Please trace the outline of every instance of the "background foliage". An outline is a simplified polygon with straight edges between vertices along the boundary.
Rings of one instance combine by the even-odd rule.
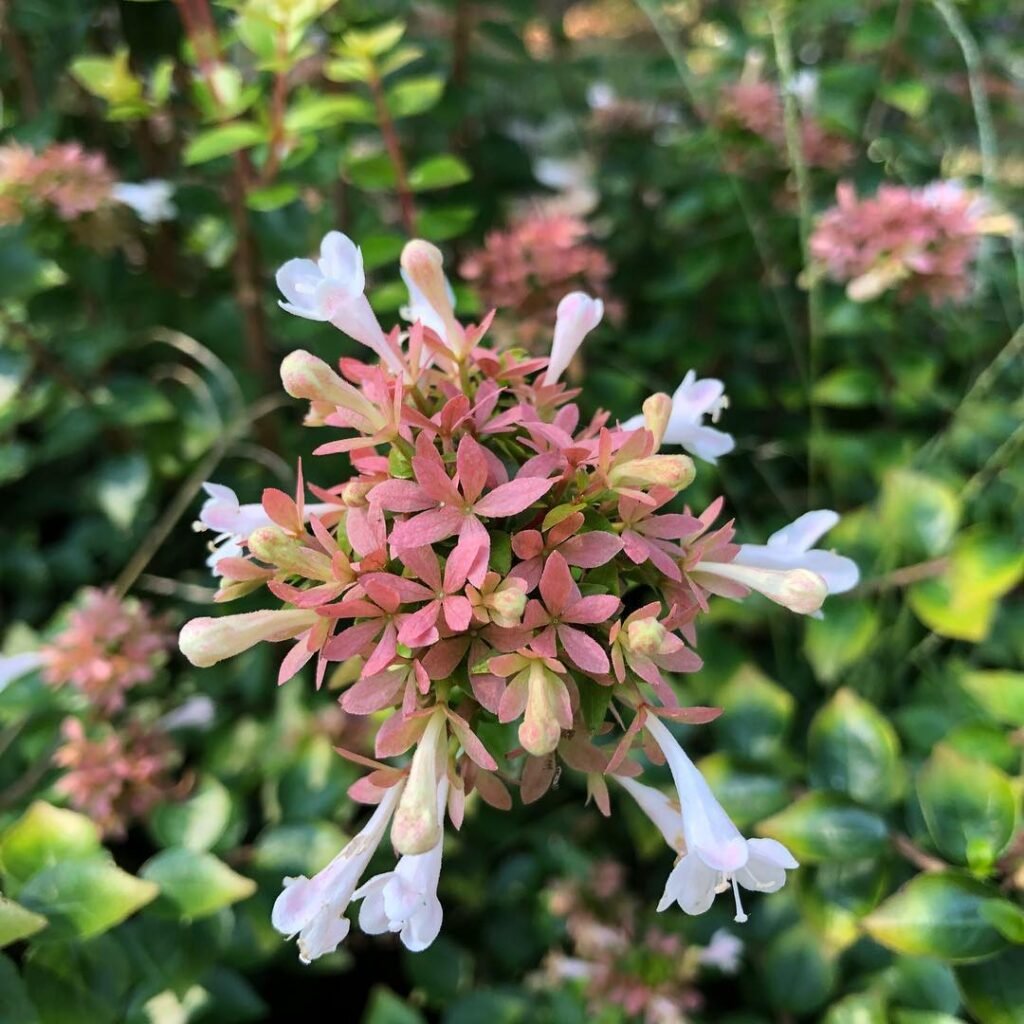
[[[829,541],[859,561],[864,581],[817,620],[793,620],[764,604],[720,605],[700,644],[707,668],[679,691],[726,714],[689,738],[719,796],[740,827],[784,841],[804,865],[793,885],[754,906],[738,981],[705,970],[694,1020],[1009,1024],[1024,1019],[1024,851],[1019,832],[1024,686],[1022,356],[1019,238],[985,241],[969,300],[940,308],[891,296],[855,304],[834,284],[801,287],[802,239],[842,178],[868,194],[880,183],[962,178],[1006,211],[1023,214],[1024,15],[991,0],[754,2],[394,3],[234,0],[208,11],[205,3],[22,0],[2,5],[3,139],[35,147],[72,139],[105,154],[121,180],[172,180],[178,218],[151,227],[129,219],[79,228],[38,212],[0,230],[0,478],[3,506],[0,569],[5,654],[26,650],[56,630],[79,587],[116,581],[181,621],[212,599],[201,541],[188,530],[201,480],[218,478],[251,502],[268,481],[291,489],[293,455],[309,450],[293,403],[282,409],[274,379],[280,356],[300,345],[330,359],[347,350],[342,335],[277,312],[271,271],[337,226],[362,244],[376,309],[391,318],[405,296],[390,268],[412,232],[443,245],[454,267],[493,229],[549,200],[583,212],[615,270],[608,287],[623,309],[584,348],[585,404],[630,416],[649,392],[670,387],[691,367],[726,380],[741,454],[700,475],[694,506],[722,491],[758,542],[806,507],[836,507],[845,517]],[[631,1020],[612,1004],[595,1011],[582,985],[539,981],[547,952],[570,947],[550,886],[614,858],[648,918],[669,865],[646,822],[624,805],[606,822],[567,779],[540,804],[503,818],[478,805],[446,854],[444,937],[423,955],[353,936],[345,951],[304,969],[268,924],[281,875],[314,872],[337,851],[355,813],[344,792],[356,773],[331,747],[359,744],[358,726],[303,677],[276,691],[265,650],[198,673],[175,654],[139,700],[151,718],[204,693],[215,703],[212,725],[180,730],[182,791],[115,843],[62,803],[50,757],[74,699],[29,675],[0,693],[0,1022],[274,1020],[330,1005],[370,1024]],[[841,169],[791,167],[786,145],[772,144],[717,115],[725,89],[746,73],[779,83],[801,70],[817,74],[815,117],[850,150]],[[699,944],[730,921],[720,906],[701,920],[662,914],[658,926]],[[480,296],[460,288],[460,313],[479,310]],[[629,968],[649,985],[655,966]]]

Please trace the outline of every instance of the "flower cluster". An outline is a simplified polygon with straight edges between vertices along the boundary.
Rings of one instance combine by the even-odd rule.
[[[410,292],[409,330],[384,332],[367,301],[360,251],[336,231],[324,238],[319,260],[291,260],[277,273],[287,312],[334,325],[380,357],[373,365],[343,357],[335,368],[304,350],[290,353],[280,366],[286,393],[309,404],[307,423],[333,431],[316,455],[347,454],[354,473],[347,481],[307,488],[319,501],[308,505],[301,472],[294,498],[276,488],[264,491],[261,507],[239,505],[231,492],[213,488],[202,519],[220,533],[215,563],[223,601],[265,585],[282,608],[192,620],[180,631],[179,646],[195,666],[207,667],[261,642],[291,641],[277,678],[283,684],[312,661],[318,686],[331,663],[346,662],[342,708],[353,715],[380,715],[372,759],[345,753],[371,771],[351,788],[354,799],[377,806],[363,830],[314,878],[288,878],[272,913],[275,928],[298,938],[300,957],[308,961],[334,950],[348,932],[347,905],[360,899],[359,926],[368,933],[397,932],[408,949],[422,949],[437,936],[443,911],[437,895],[446,815],[459,828],[470,793],[501,809],[511,806],[510,782],[527,804],[545,794],[560,763],[580,773],[601,812],[610,813],[610,778],[640,803],[679,857],[661,904],[700,914],[729,885],[735,890],[737,920],[744,920],[738,888],[774,892],[797,863],[778,842],[742,838],[665,722],[709,722],[718,709],[680,707],[670,676],[699,669],[695,623],[716,594],[739,600],[755,590],[797,613],[816,613],[838,563],[837,589],[850,585],[857,572],[837,555],[809,548],[830,524],[829,513],[781,532],[762,551],[735,544],[732,522],[719,525],[721,498],[699,513],[674,503],[696,474],[690,455],[662,450],[677,444],[706,459],[728,452],[733,439],[702,421],[726,407],[721,383],[687,376],[674,398],[660,393],[646,400],[639,420],[620,424],[602,411],[586,422],[560,376],[602,313],[600,302],[578,291],[559,302],[550,357],[530,358],[484,345],[491,318],[468,326],[456,318],[439,251],[421,240],[408,243],[400,261]],[[641,765],[629,755],[642,742],[650,757],[669,762],[676,797],[635,781]],[[398,859],[394,869],[359,883],[388,832]],[[515,725],[518,741],[497,741],[501,724]]]
[[[733,82],[722,89],[719,116],[724,122],[733,124],[765,141],[781,154],[785,152],[786,144],[783,103],[778,87],[768,80]],[[800,140],[803,157],[808,166],[836,171],[850,163],[854,150],[847,141],[824,127],[813,114],[805,112],[800,119]]]
[[[715,933],[707,947],[688,946],[679,935],[643,926],[636,902],[622,887],[623,867],[615,862],[603,862],[595,866],[585,882],[560,882],[547,893],[550,913],[564,921],[571,952],[551,951],[533,982],[543,988],[560,988],[567,984],[580,989],[594,1018],[600,1019],[612,1009],[647,1024],[684,1024],[704,1003],[696,982],[702,968],[709,967],[731,975],[737,970],[744,943],[723,928]]]
[[[122,601],[112,590],[86,590],[80,606],[70,613],[66,626],[39,652],[45,680],[55,686],[69,684],[81,692],[96,711],[106,715],[123,708],[126,690],[150,682],[174,640],[165,622],[153,616],[144,604],[129,600]]]
[[[812,260],[811,273],[823,273],[836,282],[846,283],[849,299],[867,302],[894,288],[902,300],[924,295],[933,305],[966,299],[972,287],[971,265],[977,253],[982,234],[1007,231],[1007,219],[988,215],[984,199],[952,182],[936,182],[920,188],[883,184],[874,196],[859,199],[851,183],[841,183],[837,188],[837,204],[820,216],[809,243]]]
[[[150,223],[173,218],[176,212],[171,201],[172,187],[168,182],[153,181],[140,184],[118,183],[103,153],[87,150],[77,142],[53,144],[38,152],[15,142],[0,148],[0,224],[20,223],[27,210],[52,210],[60,220],[73,221],[113,203],[121,203],[133,209],[143,221]]]
[[[618,307],[609,299],[608,280],[614,270],[603,250],[588,239],[589,229],[583,220],[570,214],[550,213],[533,213],[520,218],[504,231],[492,231],[486,236],[483,247],[469,254],[460,265],[461,276],[474,284],[487,308],[501,309],[507,317],[515,341],[530,346],[548,330],[555,316],[558,303],[567,291],[578,289],[593,294],[609,305],[609,315],[615,315]]]
[[[72,807],[88,815],[108,837],[123,838],[129,823],[144,817],[157,805],[167,800],[175,788],[168,774],[176,758],[176,750],[165,732],[158,728],[146,728],[135,722],[117,729],[105,729],[98,738],[90,737],[81,721],[73,717],[65,720],[62,727],[63,742],[54,755],[54,763],[65,771],[54,787],[67,798]]]

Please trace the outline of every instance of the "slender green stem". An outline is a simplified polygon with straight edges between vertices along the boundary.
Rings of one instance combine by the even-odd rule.
[[[978,140],[981,159],[981,176],[986,192],[992,194],[997,183],[998,171],[998,143],[984,81],[982,57],[977,44],[962,16],[950,0],[932,0],[932,4],[942,18],[961,51],[966,68],[969,92],[978,134]],[[1024,316],[1024,248],[1019,237],[1019,232],[1015,232],[1012,246],[1017,282],[1018,299]]]
[[[768,11],[783,100],[784,129],[788,160],[796,184],[801,248],[804,267],[811,265],[809,242],[813,226],[813,211],[810,176],[802,145],[799,110],[792,88],[794,67],[790,42],[785,22],[785,13],[781,4],[772,4]],[[820,413],[814,398],[814,387],[819,375],[820,367],[822,324],[822,287],[820,279],[813,275],[807,289],[808,305],[808,346],[806,392],[809,418],[808,451],[808,488],[810,505],[814,505],[814,495],[817,441],[820,436]]]

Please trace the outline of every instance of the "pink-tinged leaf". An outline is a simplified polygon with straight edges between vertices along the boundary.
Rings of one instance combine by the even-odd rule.
[[[521,717],[525,710],[528,698],[528,684],[525,674],[520,674],[506,688],[499,702],[498,715],[499,721],[503,723],[514,721]]]
[[[610,817],[611,811],[609,793],[607,783],[601,774],[591,773],[587,775],[588,801],[592,798],[603,817]]]
[[[485,772],[477,772],[474,782],[475,789],[479,792],[482,799],[491,806],[499,810],[506,811],[510,810],[512,806],[512,798],[504,784],[495,775]]]
[[[493,452],[484,447],[483,452],[488,466],[487,487],[496,487],[504,484],[508,482],[508,474],[506,469],[500,458]]]
[[[415,612],[408,615],[403,619],[401,627],[398,633],[398,641],[410,647],[418,647],[437,640],[436,622],[441,608],[440,602],[432,601]]]
[[[699,671],[703,664],[702,660],[696,652],[686,647],[682,647],[678,650],[659,655],[658,660],[666,670],[677,673],[690,673]]]
[[[684,554],[681,549],[667,541],[652,540],[647,542],[647,553],[650,561],[663,575],[676,582],[680,581],[682,577],[680,568],[677,561]]]
[[[571,576],[568,565],[562,555],[555,551],[548,556],[540,580],[540,591],[547,609],[554,617],[560,615],[570,604],[574,604],[579,597],[579,592]]]
[[[462,505],[462,497],[447,473],[441,456],[430,439],[425,433],[420,433],[416,443],[416,452],[411,461],[416,479],[425,492],[436,501],[458,506]]]
[[[341,632],[327,644],[324,653],[325,658],[329,661],[344,661],[362,652],[375,638],[381,630],[383,624],[381,620],[377,619],[356,624]]]
[[[393,704],[403,685],[402,672],[386,671],[361,679],[345,691],[339,702],[346,712],[356,715],[369,715]]]
[[[558,627],[558,637],[571,661],[581,670],[590,674],[605,674],[610,670],[610,664],[606,653],[597,641],[582,631],[570,626],[562,625]]]
[[[675,722],[696,725],[706,724],[715,720],[722,714],[723,708],[716,707],[694,706],[696,707],[650,709],[652,713],[656,713],[659,718],[666,718]]]
[[[364,597],[350,597],[326,608],[320,610],[320,614],[336,619],[349,618],[380,617],[382,613],[378,606]]]
[[[549,626],[534,637],[531,643],[531,647],[539,654],[546,658],[554,658],[557,656],[556,645],[556,634],[553,626]]]
[[[459,482],[462,493],[467,503],[473,504],[483,491],[488,475],[488,463],[482,448],[474,438],[467,434],[460,440],[457,452],[457,466]]]
[[[487,667],[488,671],[499,676],[506,677],[510,676],[524,668],[528,663],[524,657],[517,653],[507,653],[490,658]]]
[[[387,573],[374,573],[366,575],[360,579],[360,585],[378,607],[377,614],[393,614],[397,612],[402,602],[402,597],[399,591],[399,578]]]
[[[623,551],[627,557],[636,564],[641,564],[648,559],[648,546],[643,537],[632,530],[627,529],[622,533]]]
[[[376,786],[371,776],[365,776],[348,786],[347,795],[355,802],[366,805],[377,805],[383,797],[385,791]]]
[[[544,548],[544,541],[541,533],[533,529],[519,531],[511,536],[511,549],[517,557],[525,561],[536,557],[542,553]]]
[[[620,606],[620,599],[613,595],[593,595],[582,598],[562,613],[562,621],[582,625],[600,624],[606,622],[615,616]]]
[[[372,506],[359,506],[348,509],[345,521],[345,529],[348,540],[356,554],[361,558],[366,558],[384,549],[387,541],[386,529],[381,508]]]
[[[377,772],[393,772],[395,769],[383,763],[342,747],[337,746],[333,748],[338,755],[351,762],[371,769]]]
[[[382,585],[385,589],[384,599],[392,610],[399,606],[393,602],[396,596],[400,604],[407,604],[433,600],[436,596],[433,590],[416,581],[390,573],[365,573],[360,579],[360,583],[376,600],[381,591],[377,588]]]
[[[652,515],[637,526],[638,531],[649,537],[661,539],[678,540],[691,534],[695,531],[700,529],[700,521],[692,516],[681,514]]]
[[[278,675],[278,685],[282,685],[289,680],[306,665],[316,652],[315,648],[311,649],[308,642],[309,635],[308,633],[301,636],[282,661]]]
[[[630,750],[637,733],[642,726],[646,711],[640,708],[621,739],[607,765],[606,770],[607,774],[615,774],[626,757]]]
[[[392,530],[390,539],[392,547],[398,557],[406,550],[430,545],[455,535],[461,528],[465,517],[458,509],[447,506],[422,512],[405,521],[395,524]]]
[[[506,689],[505,680],[495,675],[485,673],[483,674],[470,674],[469,681],[474,698],[487,710],[494,714],[498,713],[502,697]]]
[[[265,579],[270,575],[270,571],[263,568],[248,559],[239,557],[225,557],[217,560],[216,567],[219,575],[233,581],[256,581]]]
[[[622,549],[623,543],[619,536],[605,532],[595,531],[570,537],[560,545],[559,550],[569,565],[585,568],[595,568],[607,563]]]
[[[530,804],[537,801],[545,795],[553,782],[556,766],[556,760],[554,755],[542,757],[528,756],[523,769],[520,784],[520,797],[524,804]]]
[[[466,635],[442,640],[433,646],[422,658],[422,664],[431,679],[445,679],[451,676],[457,666],[461,661],[470,642],[470,638]]]
[[[465,791],[460,780],[451,783],[448,791],[447,802],[448,817],[456,830],[461,830],[464,819],[465,805]]]
[[[464,632],[468,627],[472,618],[472,606],[467,597],[463,595],[450,595],[443,600],[443,607],[445,620],[450,629],[456,632]]]
[[[375,741],[375,753],[377,757],[394,757],[403,754],[419,741],[426,727],[427,721],[426,717],[409,717],[396,713],[385,720],[378,730]]]
[[[522,580],[526,585],[526,592],[530,593],[536,588],[539,582],[543,566],[542,557],[538,556],[517,564],[511,568],[509,575]]]
[[[402,513],[412,513],[422,511],[433,507],[437,504],[436,500],[426,493],[420,485],[410,480],[389,480],[378,485],[369,492],[368,500],[379,507],[388,511]]]
[[[297,534],[304,532],[303,522],[293,499],[282,491],[275,488],[266,488],[262,496],[262,505],[268,517],[274,522],[290,533]]]
[[[449,711],[448,716],[449,721],[465,752],[470,759],[480,767],[489,771],[496,771],[498,766],[495,760],[472,730],[466,720],[454,713]]]
[[[556,480],[533,477],[519,478],[497,487],[478,501],[475,506],[475,510],[478,515],[492,518],[512,516],[522,512],[546,493],[554,484]]]

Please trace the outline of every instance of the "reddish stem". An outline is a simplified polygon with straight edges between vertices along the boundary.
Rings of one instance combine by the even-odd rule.
[[[416,234],[416,213],[412,191],[409,185],[406,168],[393,119],[387,104],[380,76],[374,70],[369,81],[377,112],[379,125],[396,178],[396,185],[403,225],[408,235],[413,238]]]

